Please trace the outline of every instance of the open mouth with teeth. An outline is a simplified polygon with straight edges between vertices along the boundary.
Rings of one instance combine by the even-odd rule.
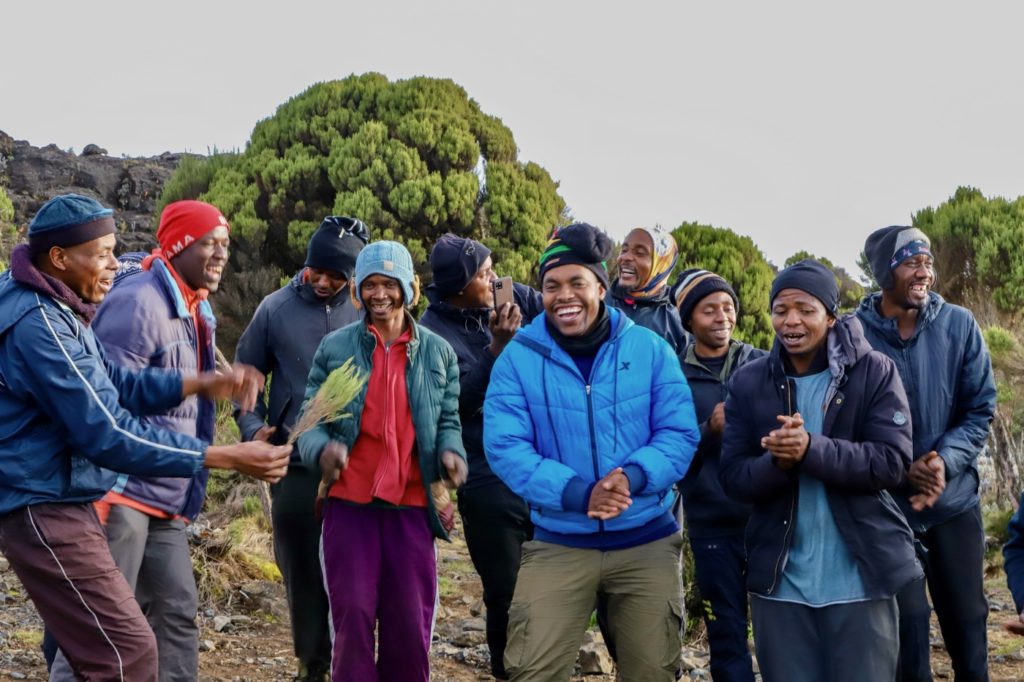
[[[637,272],[634,266],[624,264],[619,266],[619,279],[625,281],[635,281],[637,278]]]
[[[795,346],[800,344],[807,336],[805,332],[794,332],[792,331],[783,333],[780,337],[784,345],[789,346]]]
[[[223,272],[223,266],[215,265],[210,265],[205,268],[204,272],[208,281],[218,281],[221,279]]]
[[[385,300],[381,301],[369,301],[369,309],[371,313],[378,314],[385,314],[392,310],[393,306],[391,300]]]
[[[582,320],[583,306],[579,304],[570,304],[561,306],[555,308],[555,316],[558,321],[565,325],[574,325]]]

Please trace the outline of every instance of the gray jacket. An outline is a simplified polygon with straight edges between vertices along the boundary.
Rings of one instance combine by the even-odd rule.
[[[303,282],[303,271],[299,271],[287,285],[264,298],[238,342],[235,361],[252,365],[265,374],[270,375],[269,401],[261,395],[253,412],[242,413],[236,409],[235,416],[243,440],[251,440],[263,425],[277,427],[271,442],[284,443],[302,405],[307,379],[315,352],[324,336],[361,318],[361,313],[351,304],[348,286],[328,301],[318,298],[310,285]]]

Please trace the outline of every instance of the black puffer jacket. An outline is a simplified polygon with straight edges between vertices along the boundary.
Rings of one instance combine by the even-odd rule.
[[[634,323],[653,331],[666,340],[677,354],[682,353],[689,341],[689,335],[683,327],[678,311],[669,294],[669,287],[665,286],[653,297],[642,299],[631,298],[618,284],[617,279],[609,289],[605,299],[605,303],[623,311]]]
[[[493,339],[487,324],[491,308],[459,308],[449,305],[441,299],[432,284],[424,290],[430,304],[418,323],[442,337],[452,346],[458,358],[460,374],[459,408],[463,441],[467,454],[469,471],[465,489],[500,482],[491,470],[484,455],[483,438],[483,403],[496,357],[487,349]],[[540,294],[526,285],[514,283],[514,298],[523,313],[523,326],[543,311]]]
[[[909,406],[895,366],[888,357],[871,349],[856,318],[850,315],[838,321],[828,335],[829,368],[833,377],[826,400],[822,434],[813,434],[798,472],[817,478],[826,484],[828,503],[842,538],[855,561],[869,598],[887,598],[923,574],[915,556],[911,531],[904,516],[886,489],[902,484],[911,461],[912,442]],[[723,439],[720,479],[728,496],[754,505],[745,536],[748,564],[748,589],[756,594],[771,595],[777,586],[791,543],[799,489],[797,469],[785,471],[775,465],[772,456],[761,448],[760,439],[778,426],[777,415],[793,414],[796,406],[795,384],[786,374],[778,341],[769,355],[749,362],[732,376],[726,402],[726,428]]]

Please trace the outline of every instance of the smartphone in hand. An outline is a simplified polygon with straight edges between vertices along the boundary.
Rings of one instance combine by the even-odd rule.
[[[495,279],[492,283],[492,287],[494,302],[494,308],[499,311],[505,303],[514,303],[514,299],[513,282],[511,277],[502,277]]]

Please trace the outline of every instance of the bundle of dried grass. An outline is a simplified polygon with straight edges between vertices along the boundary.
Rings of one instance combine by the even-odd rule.
[[[301,436],[322,423],[327,423],[352,416],[341,411],[358,396],[366,381],[366,377],[353,363],[353,359],[349,358],[342,365],[330,372],[314,396],[306,404],[298,421],[294,426],[286,443],[292,445]]]

